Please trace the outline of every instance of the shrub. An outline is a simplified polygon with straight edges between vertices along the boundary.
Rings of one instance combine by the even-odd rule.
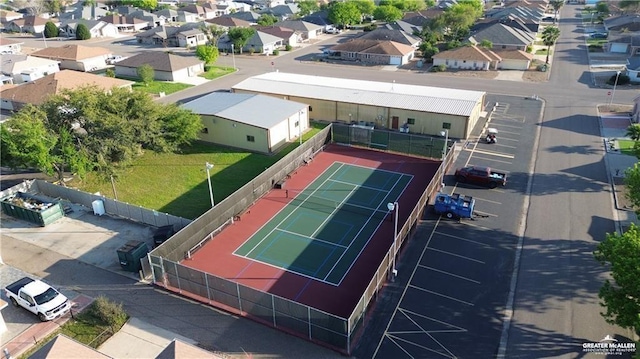
[[[290,44],[286,44],[288,45],[285,45],[285,49],[286,51],[290,51],[292,50],[292,46]]]
[[[274,56],[278,56],[279,55],[279,51],[280,50],[277,49],[273,50],[273,54]]]
[[[122,304],[111,301],[104,296],[98,296],[89,309],[92,315],[101,320],[106,324],[110,326],[113,333],[120,329],[124,325],[128,319],[128,315],[124,310]]]
[[[109,68],[110,69],[106,69],[105,74],[106,77],[115,78],[115,71],[113,69]]]
[[[363,31],[372,31],[376,29],[377,29],[377,25],[373,23],[363,27]]]
[[[533,51],[533,46],[531,45],[527,45],[526,50],[527,53],[532,53]]]
[[[431,69],[432,72],[445,72],[447,68],[446,69],[446,65],[442,64],[434,66]]]
[[[620,74],[619,76],[615,75],[613,75],[608,79],[607,84],[612,86],[616,84],[616,77],[618,77],[617,84],[618,85],[626,85],[630,83],[630,79],[628,75],[624,74]]]
[[[85,24],[81,23],[77,25],[76,30],[76,39],[79,40],[86,40],[91,39],[91,34],[88,28]]]
[[[51,38],[58,37],[59,35],[59,30],[57,26],[51,21],[47,21],[45,25],[44,34],[45,38]]]

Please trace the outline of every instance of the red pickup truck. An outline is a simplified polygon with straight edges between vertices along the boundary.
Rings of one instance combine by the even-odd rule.
[[[457,169],[455,173],[455,176],[458,182],[467,183],[474,183],[488,186],[490,188],[496,188],[498,185],[502,186],[506,185],[507,175],[508,174],[494,171],[490,167],[476,166],[470,166]]]

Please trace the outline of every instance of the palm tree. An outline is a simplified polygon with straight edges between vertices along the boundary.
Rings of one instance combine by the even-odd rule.
[[[542,35],[543,44],[547,47],[547,51],[545,64],[548,64],[549,62],[550,47],[553,46],[560,35],[560,30],[555,26],[548,26],[543,30]]]
[[[554,24],[555,24],[558,14],[559,11],[564,4],[564,0],[552,0],[548,3],[551,5],[554,10],[555,15],[554,18]]]
[[[632,124],[627,128],[626,132],[626,136],[630,137],[633,141],[640,141],[640,124]]]

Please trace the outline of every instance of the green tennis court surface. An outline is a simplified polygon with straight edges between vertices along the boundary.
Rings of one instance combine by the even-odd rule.
[[[389,214],[387,203],[396,201],[410,182],[413,176],[400,173],[363,167],[335,162],[307,187],[301,191],[288,190],[288,195],[294,199],[236,250],[234,254],[290,271],[334,285],[339,285],[384,220]],[[283,196],[287,193],[282,189]]]

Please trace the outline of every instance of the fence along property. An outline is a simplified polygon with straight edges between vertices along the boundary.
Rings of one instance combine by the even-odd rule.
[[[213,237],[254,202],[269,191],[281,180],[301,166],[331,141],[335,131],[333,123],[269,168],[257,177],[185,227],[157,248],[148,254],[149,266],[143,268],[147,277],[152,277],[154,283],[175,292],[250,318],[265,324],[329,347],[346,354],[351,354],[365,320],[369,305],[388,278],[392,262],[394,246],[390,247],[349,318],[342,318],[269,293],[260,291],[220,277],[178,264]],[[453,163],[454,151],[450,151],[447,155],[411,213],[408,220],[399,231],[397,251],[399,250],[420,217],[431,195],[437,192],[443,173]],[[400,153],[401,146],[390,150]],[[434,157],[439,158],[442,153],[440,149]],[[412,141],[412,137],[405,137],[404,141]]]

